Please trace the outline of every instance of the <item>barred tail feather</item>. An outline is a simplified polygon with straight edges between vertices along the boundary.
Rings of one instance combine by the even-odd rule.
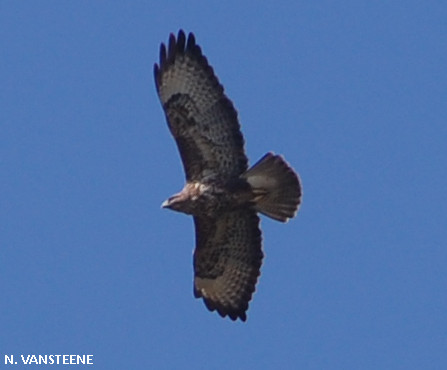
[[[250,184],[255,195],[255,209],[259,212],[273,219],[283,222],[287,222],[289,218],[294,217],[301,201],[302,189],[299,177],[282,156],[269,152],[264,156],[241,176]]]

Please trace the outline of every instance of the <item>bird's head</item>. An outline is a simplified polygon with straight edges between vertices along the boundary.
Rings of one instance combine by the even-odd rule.
[[[183,191],[174,195],[170,197],[162,203],[161,207],[188,214],[192,214],[191,204],[191,200],[187,193]]]

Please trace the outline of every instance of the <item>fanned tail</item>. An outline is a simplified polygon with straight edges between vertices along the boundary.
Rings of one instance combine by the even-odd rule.
[[[241,176],[250,184],[255,195],[255,209],[259,212],[271,218],[282,222],[286,222],[291,218],[295,216],[301,201],[302,189],[300,179],[293,169],[287,163],[282,156],[270,152],[265,155],[255,164],[243,174]]]

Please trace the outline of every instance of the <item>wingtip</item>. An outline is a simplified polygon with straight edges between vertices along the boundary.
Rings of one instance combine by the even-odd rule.
[[[191,49],[196,45],[195,36],[191,31],[188,35],[187,46],[188,49]]]
[[[177,40],[186,39],[184,30],[183,29],[179,29],[177,36]]]
[[[175,56],[176,46],[176,38],[174,34],[172,32],[169,37],[168,46],[167,57],[168,61],[172,61]]]
[[[154,63],[153,69],[154,79],[157,91],[159,90],[159,77],[158,79],[159,73],[159,67],[157,63]]]
[[[161,43],[160,48],[159,56],[160,66],[162,66],[166,61],[167,56],[166,53],[166,47],[164,43]]]
[[[185,45],[186,39],[185,34],[182,29],[178,32],[176,48],[177,52],[183,54],[185,50]]]

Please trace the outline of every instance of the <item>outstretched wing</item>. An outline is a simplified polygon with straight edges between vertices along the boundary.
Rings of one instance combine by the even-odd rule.
[[[196,248],[194,254],[194,294],[196,298],[203,297],[206,307],[211,311],[216,310],[223,318],[227,315],[233,320],[240,319],[245,322],[248,304],[251,299],[260,271],[263,255],[261,244],[261,233],[259,227],[259,218],[254,210],[248,209],[239,209],[222,215],[219,219],[214,220],[204,217],[194,217],[196,233]]]
[[[157,91],[167,118],[169,128],[177,143],[188,181],[199,181],[207,177],[217,175],[222,179],[238,176],[247,169],[247,159],[244,152],[244,143],[237,117],[237,113],[232,103],[225,95],[224,91],[207,60],[202,54],[200,47],[196,45],[194,35],[189,33],[187,41],[184,32],[180,30],[176,39],[174,35],[170,34],[168,51],[163,43],[160,48],[160,65],[154,64],[154,74]]]

